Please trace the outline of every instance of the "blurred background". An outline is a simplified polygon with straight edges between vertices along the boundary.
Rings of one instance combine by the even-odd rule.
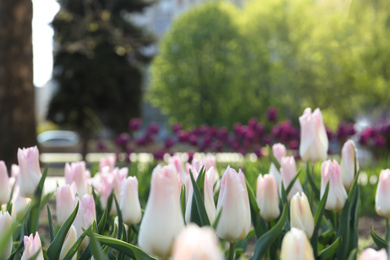
[[[386,0],[230,0],[223,1],[191,0],[0,0],[0,157],[9,165],[15,162],[17,148],[39,144],[41,153],[80,153],[80,159],[93,152],[116,153],[119,160],[128,161],[133,152],[151,152],[155,159],[162,159],[165,153],[186,152],[191,156],[193,152],[236,152],[261,157],[264,145],[282,142],[293,151],[299,147],[299,117],[306,107],[321,109],[331,142],[329,153],[338,153],[344,141],[352,137],[375,158],[388,156],[390,148],[390,96],[389,92],[390,68],[390,3]]]

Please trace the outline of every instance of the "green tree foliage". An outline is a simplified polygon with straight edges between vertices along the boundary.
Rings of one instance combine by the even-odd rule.
[[[188,12],[174,22],[170,30],[165,36],[160,45],[160,55],[155,58],[152,67],[152,82],[150,96],[152,103],[162,108],[163,112],[169,115],[172,122],[179,122],[188,128],[205,123],[211,125],[231,125],[235,122],[260,114],[261,103],[255,102],[261,93],[253,86],[263,79],[262,74],[255,78],[251,77],[251,62],[259,63],[256,68],[267,70],[267,62],[255,57],[248,51],[246,37],[240,33],[240,13],[233,5],[219,1],[205,4]],[[246,100],[244,106],[242,100]]]
[[[153,2],[138,0],[101,0],[97,1],[77,0],[60,0],[61,8],[55,17],[52,23],[55,33],[54,38],[57,44],[54,59],[54,79],[59,83],[59,89],[52,99],[49,106],[48,118],[56,123],[81,131],[86,138],[97,126],[96,122],[101,123],[117,132],[125,130],[129,119],[140,116],[140,109],[142,93],[143,66],[150,61],[150,57],[145,54],[144,49],[154,41],[153,37],[145,32],[131,21],[131,13],[139,12]]]

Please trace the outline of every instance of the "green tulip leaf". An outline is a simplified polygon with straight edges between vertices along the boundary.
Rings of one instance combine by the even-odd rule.
[[[315,214],[314,221],[315,225],[313,233],[311,240],[311,244],[313,249],[314,255],[316,258],[318,255],[318,232],[320,228],[321,224],[322,217],[324,213],[329,190],[329,182],[328,182],[323,196],[320,202],[317,210]]]
[[[90,230],[90,228],[86,230],[85,230],[68,252],[65,256],[63,260],[71,260],[72,258],[77,252],[83,240],[86,236],[87,234]]]
[[[371,236],[373,240],[378,247],[380,249],[385,248],[387,250],[388,246],[389,248],[389,243],[384,239],[382,238],[375,232],[373,227],[371,227]]]
[[[265,222],[260,216],[260,211],[258,207],[256,197],[252,189],[247,180],[248,179],[245,179],[250,205],[251,217],[252,223],[255,229],[256,237],[259,238],[266,232],[267,232],[267,226]]]
[[[212,227],[215,231],[216,230],[221,216],[222,210],[223,208],[221,207],[217,214],[217,215],[212,225]]]
[[[269,145],[267,145],[267,149],[269,154],[269,157],[271,161],[276,167],[279,172],[280,172],[280,169],[281,167],[279,163],[273,154],[272,150]]]
[[[289,194],[291,190],[292,189],[294,184],[298,178],[301,172],[301,170],[299,170],[297,174],[293,177],[286,190],[286,194]]]
[[[61,227],[54,239],[49,246],[47,252],[48,257],[52,260],[56,260],[59,259],[59,256],[61,249],[66,237],[69,230],[78,212],[79,207],[79,203],[77,203],[76,207],[72,213]]]
[[[89,229],[88,236],[90,237],[90,241],[91,251],[94,258],[94,259],[99,260],[108,260],[109,258],[105,255],[104,255],[99,242],[96,238],[94,234],[95,233],[90,230]],[[115,197],[114,198],[115,200]]]
[[[283,208],[283,211],[278,221],[272,229],[267,232],[257,240],[254,251],[254,253],[251,259],[256,260],[260,259],[266,254],[268,249],[276,240],[282,232],[286,222],[287,218],[287,205],[285,204]]]
[[[349,255],[347,259],[348,260],[356,260],[357,254],[357,248],[356,248],[352,250]]]
[[[115,203],[117,211],[118,219],[118,231],[117,238],[120,239],[122,235],[123,227],[123,221],[122,214],[120,209],[119,204],[117,200],[115,195],[113,195],[113,196]]]
[[[200,217],[199,218],[200,223],[197,223],[200,227],[205,226],[210,226],[210,224],[207,213],[205,208],[203,195],[202,194],[200,188],[203,190],[204,180],[205,170],[204,172],[203,167],[199,174],[198,179],[199,183],[196,182],[191,171],[190,172],[190,176],[192,184],[193,190],[193,198],[191,212],[191,222],[193,214],[194,214]],[[193,212],[194,210],[195,208],[195,213]]]
[[[333,256],[340,245],[342,240],[341,237],[338,237],[331,245],[323,250],[319,253],[318,258],[321,260],[325,260],[329,259]]]
[[[306,175],[311,187],[312,187],[312,189],[314,193],[316,199],[319,200],[320,198],[320,191],[316,185],[311,172],[310,171],[309,166],[309,162],[307,162],[306,167]]]
[[[140,248],[128,243],[118,239],[104,236],[98,234],[94,234],[94,235],[99,242],[103,244],[107,245],[121,252],[130,257],[135,259],[150,260],[157,260],[157,259],[151,256],[142,250]]]
[[[102,234],[103,234],[105,225],[106,225],[107,217],[108,214],[107,209],[103,211],[103,213],[102,217],[101,217],[97,227],[99,233]]]
[[[180,198],[181,209],[182,211],[183,220],[186,221],[185,219],[186,203],[186,192],[185,185],[182,185],[181,189]]]
[[[55,236],[54,231],[54,226],[53,224],[51,211],[49,206],[47,203],[47,207],[48,221],[49,229],[50,243],[53,242]]]

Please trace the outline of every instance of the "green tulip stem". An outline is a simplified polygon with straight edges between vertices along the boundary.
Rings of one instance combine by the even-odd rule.
[[[132,226],[131,224],[128,228],[127,238],[127,242],[130,243],[131,243],[131,232]]]
[[[335,229],[336,233],[338,229],[339,217],[339,213],[337,212],[336,211],[334,215],[335,215],[334,231]]]
[[[386,232],[385,237],[387,242],[389,242],[390,238],[390,229],[389,231],[390,227],[389,224],[389,220],[390,219],[386,218]]]
[[[231,243],[230,242],[229,255],[229,259],[227,260],[232,260],[234,259],[235,249],[235,242]]]

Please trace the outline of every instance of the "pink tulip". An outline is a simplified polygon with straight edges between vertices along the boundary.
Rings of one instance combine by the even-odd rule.
[[[325,207],[326,209],[331,210],[336,212],[342,209],[344,205],[347,198],[347,194],[345,189],[343,185],[340,173],[339,165],[336,160],[331,161],[329,160],[322,163],[321,170],[321,190],[320,194],[322,199],[325,192],[326,186],[329,181],[329,189],[327,201]]]
[[[292,227],[290,231],[287,232],[282,241],[280,260],[314,260],[313,250],[307,236],[306,236],[305,232],[299,229]]]
[[[141,213],[141,209],[138,194],[138,181],[136,177],[128,177],[127,179],[123,180],[122,185],[122,190],[120,196],[120,207],[122,214],[123,222],[130,226],[133,224],[138,224],[141,219],[142,214]]]
[[[11,193],[9,179],[7,169],[5,164],[4,161],[0,161],[0,205],[3,204],[8,203],[8,202],[10,198],[10,191]]]
[[[225,239],[231,243],[246,237],[251,227],[251,218],[250,213],[249,200],[244,175],[240,169],[238,173],[233,169],[228,166],[222,178],[220,192],[217,205],[217,213],[222,209],[219,222],[216,229],[216,233],[220,238]]]
[[[343,146],[341,155],[340,172],[344,186],[348,191],[351,186],[353,182],[355,175],[355,162],[356,148],[354,143],[352,140],[348,140]],[[359,168],[358,161],[356,159],[357,169],[358,170]]]
[[[184,226],[184,222],[181,210],[180,199],[180,191],[177,174],[175,169],[172,165],[162,167],[159,164],[153,171],[151,179],[150,193],[143,218],[141,224],[138,238],[138,242],[141,248],[152,255],[156,255],[163,258],[168,257],[172,254],[172,249],[177,238]]]
[[[303,161],[312,161],[310,162],[324,161],[327,157],[328,143],[328,139],[321,112],[319,108],[315,109],[313,114],[310,108],[306,108],[303,115],[299,118],[301,130],[301,140],[299,149],[300,155]]]
[[[8,212],[4,212],[4,214],[0,209],[0,234],[4,234],[4,233],[11,225],[11,217]],[[8,259],[11,254],[12,250],[12,238],[11,236],[7,242],[6,240],[6,244],[3,250],[3,252],[0,252],[0,259]]]
[[[38,260],[42,260],[44,259],[42,251],[42,246],[40,238],[38,233],[37,231],[34,238],[32,233],[28,238],[28,236],[24,236],[24,251],[21,260],[27,260],[34,256],[39,250],[39,253],[36,259]]]
[[[77,239],[77,232],[74,226],[72,225],[69,230],[64,242],[63,246],[62,246],[59,259],[64,259],[67,254],[75,243],[76,243]],[[76,254],[70,259],[72,260],[76,260],[77,258],[77,254]]]
[[[178,175],[179,182],[179,186],[185,185],[187,181],[187,173],[185,169],[184,168],[182,159],[177,155],[173,156],[168,159],[168,164],[173,166],[175,168]]]
[[[200,228],[194,224],[189,224],[180,234],[174,247],[172,260],[220,260],[224,259],[221,251],[219,247],[219,242],[212,228],[206,227]]]
[[[284,157],[283,156],[280,170],[283,183],[285,190],[290,184],[290,183],[297,173],[296,164],[294,157],[290,156],[291,157]],[[292,197],[295,193],[304,191],[302,189],[302,187],[300,182],[298,178],[293,185],[293,186],[289,193],[287,195],[289,201]]]
[[[281,165],[281,162],[282,158],[286,156],[286,148],[283,144],[279,143],[272,145],[272,152],[274,156]]]
[[[28,207],[31,202],[31,199],[20,196],[19,189],[19,185],[16,185],[14,189],[12,200],[11,199],[12,205],[12,215],[11,213],[12,219],[17,219],[21,221],[25,216],[26,211]]]
[[[119,168],[115,168],[112,173],[113,177],[114,175],[113,182],[113,187],[114,193],[118,201],[119,202],[122,186],[123,181],[127,178],[128,173],[128,169],[129,168],[125,167],[120,169]]]
[[[42,175],[39,164],[39,153],[38,149],[35,145],[34,147],[19,149],[17,154],[20,170],[19,183],[20,191],[20,195],[24,197],[32,197],[38,185]]]
[[[99,164],[99,170],[100,174],[101,172],[106,171],[110,172],[115,168],[115,164],[116,160],[115,156],[107,156],[109,157],[102,158],[100,159]],[[104,170],[103,169],[103,168],[107,168]]]
[[[366,248],[366,249],[362,251],[362,252],[359,256],[358,260],[387,260],[389,259],[385,249],[380,249],[382,250],[377,251],[371,248]]]
[[[72,184],[72,182],[75,182],[76,186],[76,194],[80,197],[84,196],[84,195],[89,193],[88,177],[89,178],[90,177],[90,173],[89,172],[86,168],[85,162],[83,161],[81,162],[72,163],[70,164],[66,163],[65,166],[65,180],[66,184]]]
[[[57,189],[56,194],[56,204],[57,222],[61,227],[68,218],[70,216],[74,209],[75,194],[76,186],[74,182],[73,181],[72,185],[67,184]]]
[[[280,214],[279,203],[279,197],[277,184],[274,177],[268,174],[263,175],[265,176],[259,175],[257,181],[256,198],[258,206],[260,210],[260,214],[265,221],[270,221],[277,218]]]
[[[299,229],[304,231],[309,239],[311,238],[314,230],[314,220],[310,207],[308,200],[306,196],[303,192],[301,193],[297,192],[292,198],[290,202],[290,214],[291,226]]]
[[[76,206],[78,202],[79,204],[79,209],[73,224],[75,227],[77,232],[77,236],[80,237],[83,232],[82,228],[87,229],[91,226],[96,219],[95,202],[93,196],[87,194],[82,197],[83,198],[76,197],[74,204]],[[88,244],[89,239],[86,237],[83,241],[81,245],[81,249],[85,249]]]
[[[375,200],[375,205],[377,213],[381,216],[383,216],[387,218],[390,218],[390,205],[389,201],[390,195],[390,169],[386,169],[381,171],[377,188]]]

